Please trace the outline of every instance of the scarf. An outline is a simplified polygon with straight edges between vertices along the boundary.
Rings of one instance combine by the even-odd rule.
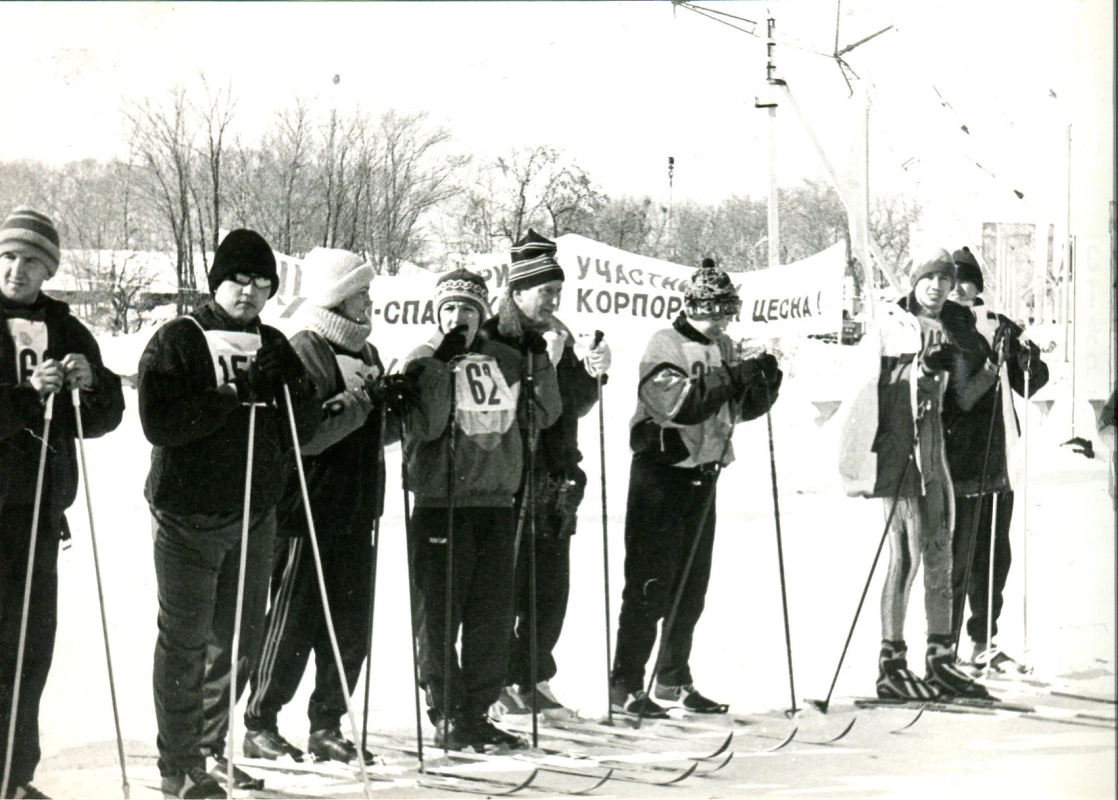
[[[307,304],[305,318],[307,326],[320,334],[330,342],[349,352],[360,353],[371,333],[372,323],[359,324],[329,309]]]

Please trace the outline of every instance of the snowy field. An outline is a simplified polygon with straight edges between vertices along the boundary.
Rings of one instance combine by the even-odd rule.
[[[1091,461],[1059,445],[1071,437],[1067,394],[1054,364],[1055,384],[1042,395],[1055,401],[1046,417],[1035,403],[1029,410],[1030,484],[1027,497],[1028,541],[1022,524],[1026,503],[1019,493],[1012,531],[1014,555],[998,643],[1020,659],[1025,657],[1023,593],[1027,576],[1028,659],[1040,675],[1095,668],[1114,672],[1114,515],[1106,487],[1106,452]],[[850,349],[811,341],[785,351],[786,383],[772,416],[797,703],[825,696],[885,521],[879,501],[846,498],[837,480],[834,422],[818,424],[820,402],[838,400],[833,388]],[[738,427],[734,441],[738,459],[720,478],[715,560],[706,610],[696,633],[693,668],[700,690],[742,712],[789,708],[790,696],[781,605],[767,430],[764,418]],[[139,426],[135,389],[125,388],[127,411],[119,431],[86,446],[124,740],[150,753],[156,736],[151,680],[157,609],[149,513],[141,493],[151,451]],[[55,660],[41,712],[44,759],[53,764],[68,764],[67,757],[114,738],[86,510],[81,495],[69,514],[75,544],[60,559],[60,619]],[[572,549],[573,586],[565,630],[557,651],[559,673],[551,685],[562,701],[590,716],[605,714],[607,693],[598,417],[596,409],[582,421],[581,441],[589,483]],[[373,652],[370,729],[406,729],[414,723],[399,448],[387,452],[389,496],[381,530]],[[605,391],[611,641],[615,634],[623,581],[623,524],[628,465],[627,422],[633,408],[633,381],[640,345],[616,342],[614,376]],[[880,632],[877,604],[883,567],[878,568],[834,694],[836,698],[873,694]],[[280,729],[296,743],[305,743],[309,679],[280,717]],[[147,334],[133,340],[102,340],[108,365],[127,375]],[[919,587],[910,608],[906,637],[918,661],[925,635]],[[97,747],[100,765],[115,763],[115,747]],[[37,783],[50,790],[50,772],[41,768]],[[1097,441],[1093,427],[1074,433]]]

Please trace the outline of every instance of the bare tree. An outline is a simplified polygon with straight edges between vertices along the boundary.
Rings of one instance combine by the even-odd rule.
[[[227,131],[234,117],[236,102],[230,85],[214,90],[203,73],[200,77],[205,97],[194,109],[204,129],[202,134],[204,139],[200,155],[202,162],[200,179],[191,185],[197,212],[203,269],[208,271],[206,249],[207,243],[211,251],[217,249],[222,215],[223,187],[223,156]],[[208,222],[209,236],[205,235]]]
[[[869,215],[869,227],[870,233],[880,247],[881,253],[894,273],[899,275],[910,255],[910,233],[912,226],[919,222],[923,210],[918,202],[894,195],[872,197]]]

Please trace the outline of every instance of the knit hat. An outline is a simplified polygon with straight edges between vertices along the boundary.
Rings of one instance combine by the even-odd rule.
[[[50,218],[28,207],[18,207],[0,225],[0,246],[12,242],[20,242],[33,248],[40,254],[48,269],[49,278],[57,273],[60,261],[60,241],[58,233]]]
[[[235,229],[227,234],[220,243],[214,255],[213,263],[208,274],[208,283],[211,293],[215,292],[220,285],[238,273],[269,278],[272,285],[269,298],[275,295],[278,289],[279,281],[274,253],[264,238],[256,232],[248,229]]]
[[[984,286],[981,268],[976,259],[968,247],[964,246],[961,250],[957,250],[952,253],[952,257],[956,270],[956,282],[969,282],[974,284],[979,294],[983,292]]]
[[[487,285],[482,277],[468,270],[460,268],[442,275],[437,282],[434,302],[436,318],[444,304],[453,301],[466,302],[476,307],[479,313],[479,317],[483,321],[489,316],[488,293]]]
[[[525,290],[555,280],[564,280],[565,276],[555,257],[557,246],[554,242],[540,235],[530,228],[525,236],[515,243],[510,251],[512,263],[509,274],[509,290]]]
[[[704,258],[701,266],[692,276],[689,284],[684,293],[684,307],[688,317],[695,319],[704,319],[714,315],[735,316],[740,312],[741,301],[727,273],[715,266],[715,262],[710,258]]]
[[[933,274],[945,274],[954,282],[956,278],[956,270],[955,265],[949,253],[944,248],[934,248],[913,261],[913,266],[910,275],[910,285],[914,287],[920,279]]]
[[[315,247],[302,260],[302,292],[308,302],[323,308],[333,308],[357,292],[367,289],[374,277],[374,269],[361,257],[346,250],[321,247]]]

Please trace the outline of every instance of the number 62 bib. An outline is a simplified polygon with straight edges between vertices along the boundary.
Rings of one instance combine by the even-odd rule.
[[[510,388],[496,360],[491,356],[473,353],[456,363],[455,390],[455,419],[460,429],[468,436],[498,435],[477,442],[488,450],[497,446],[500,434],[507,432],[515,420],[519,384],[516,391]],[[492,443],[485,440],[492,438]]]

